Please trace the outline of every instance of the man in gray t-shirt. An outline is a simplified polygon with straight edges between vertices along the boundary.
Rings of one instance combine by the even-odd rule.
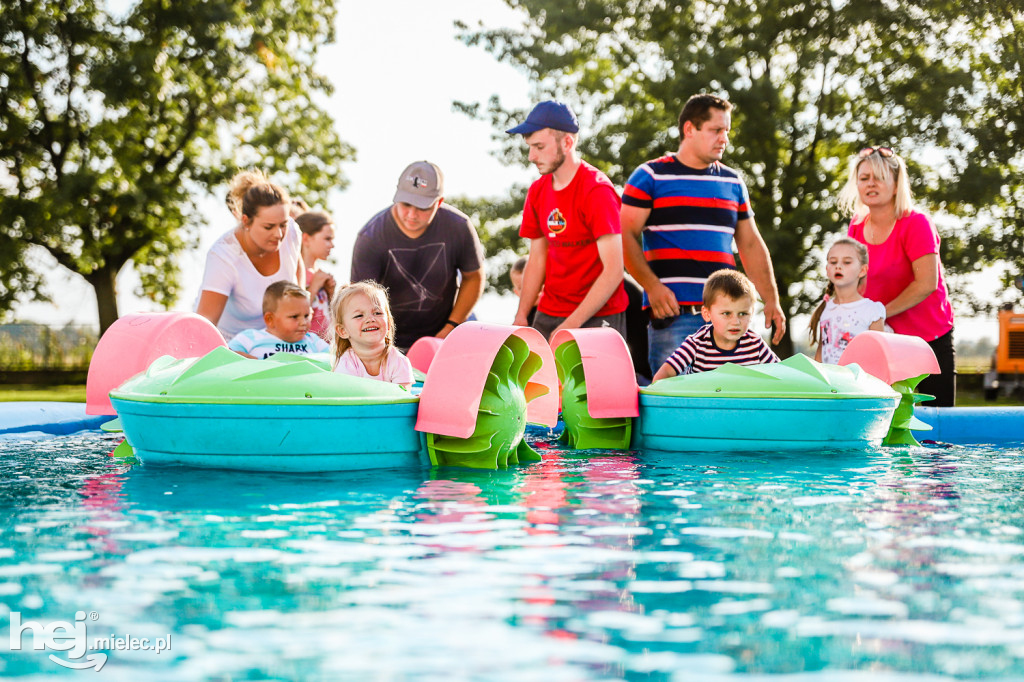
[[[436,165],[424,161],[410,164],[399,178],[393,205],[374,216],[357,234],[352,257],[351,281],[374,280],[388,289],[390,306],[396,322],[396,345],[405,351],[419,338],[426,336],[444,337],[469,317],[484,288],[482,248],[475,230],[466,215],[454,208],[443,205],[443,175]],[[456,275],[461,273],[461,285]]]

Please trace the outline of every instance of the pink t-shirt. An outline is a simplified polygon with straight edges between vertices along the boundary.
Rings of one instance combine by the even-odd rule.
[[[407,387],[411,386],[414,380],[412,366],[408,358],[396,348],[392,347],[388,352],[386,360],[378,376],[369,375],[365,367],[352,348],[347,349],[342,355],[334,369],[335,372],[399,384]]]
[[[312,315],[310,326],[310,330],[327,342],[331,341],[332,330],[330,328],[330,298],[325,289],[321,288],[316,296],[311,299]],[[314,269],[306,268],[306,280],[307,288],[315,274]]]
[[[850,223],[848,235],[867,246],[869,254],[868,276],[863,296],[887,305],[909,286],[914,279],[912,263],[923,256],[939,253],[940,238],[926,215],[912,211],[896,222],[890,235],[883,244],[869,244],[864,235],[864,221]],[[940,263],[937,289],[923,301],[910,309],[885,319],[895,332],[919,337],[930,342],[953,329],[953,313]]]

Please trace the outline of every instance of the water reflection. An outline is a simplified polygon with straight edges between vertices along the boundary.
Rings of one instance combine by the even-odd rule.
[[[109,674],[136,678],[450,678],[454,664],[470,678],[577,679],[665,679],[674,674],[699,680],[756,674],[875,669],[967,676],[1004,675],[1019,670],[1024,632],[1024,516],[1017,492],[1024,483],[1022,452],[926,448],[865,452],[702,454],[569,452],[541,443],[542,462],[503,471],[419,469],[326,474],[267,474],[123,465],[106,456],[117,440],[93,436],[1,446],[0,505],[7,521],[0,531],[0,615],[14,609],[38,619],[67,620],[80,608],[100,613],[99,626],[119,632],[174,634],[173,658],[113,653]],[[45,656],[4,654],[2,676],[54,672]],[[0,642],[6,641],[5,619],[0,616]]]

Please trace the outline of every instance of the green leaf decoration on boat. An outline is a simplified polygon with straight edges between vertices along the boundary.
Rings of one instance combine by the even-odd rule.
[[[914,392],[917,386],[928,374],[902,380],[892,384],[892,388],[900,394],[900,401],[897,406],[887,435],[883,441],[883,445],[919,446],[920,444],[911,432],[932,430],[931,426],[921,421],[914,416],[914,408],[917,403],[934,399],[934,396]]]
[[[540,461],[541,456],[523,440],[525,432],[527,399],[525,393],[527,382],[540,368],[542,361],[541,357],[530,350],[528,344],[517,336],[511,334],[498,351],[489,371],[479,408],[475,431],[467,439],[428,433],[426,437],[427,448],[432,464],[487,469],[505,468],[513,464]]]
[[[562,416],[565,426],[560,438],[568,447],[576,449],[628,449],[631,435],[632,419],[628,417],[606,418],[597,418],[590,416],[588,409],[588,400],[583,361],[578,345],[574,340],[560,344],[554,353],[559,380],[562,385]]]

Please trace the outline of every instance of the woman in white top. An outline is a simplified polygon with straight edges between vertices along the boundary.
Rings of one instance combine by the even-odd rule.
[[[240,222],[216,241],[208,254],[196,311],[214,323],[225,338],[230,339],[243,330],[263,327],[262,299],[267,286],[277,281],[289,281],[305,287],[305,270],[301,256],[301,233],[289,214],[289,201],[287,193],[258,172],[246,171],[235,176],[228,199]]]

